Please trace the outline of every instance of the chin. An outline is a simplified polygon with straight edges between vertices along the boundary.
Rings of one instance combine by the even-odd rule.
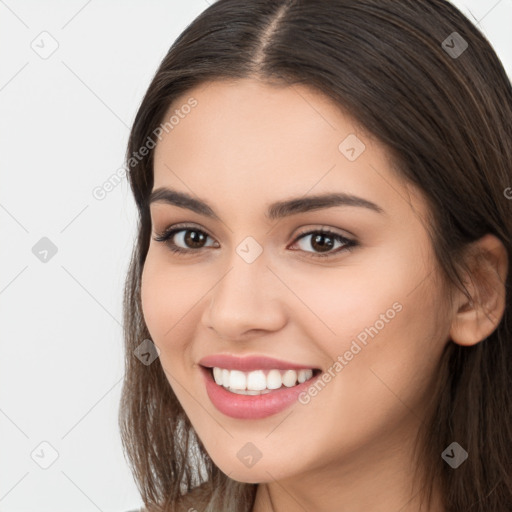
[[[262,459],[251,467],[244,468],[242,463],[236,457],[236,461],[228,460],[219,461],[212,459],[215,465],[227,476],[233,480],[243,483],[253,484],[264,483],[285,479],[293,475],[290,467],[288,472],[285,468],[278,467],[277,461],[267,460],[264,464]]]

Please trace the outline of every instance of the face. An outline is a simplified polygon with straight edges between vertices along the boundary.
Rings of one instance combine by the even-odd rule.
[[[165,132],[154,150],[154,200],[151,204],[152,235],[141,282],[143,313],[153,341],[160,350],[160,361],[172,388],[214,463],[233,479],[246,482],[265,482],[333,470],[373,460],[377,451],[399,453],[419,427],[441,353],[449,335],[450,320],[443,305],[447,301],[438,283],[433,250],[425,228],[427,207],[419,192],[395,175],[385,150],[329,99],[304,86],[278,87],[247,79],[236,82],[209,82],[188,92],[172,105],[166,119],[178,108],[180,120]],[[249,382],[254,394],[239,392]],[[231,390],[214,382],[213,373],[227,385]],[[196,203],[184,201],[179,194],[189,195]],[[166,232],[171,237],[157,242]]]

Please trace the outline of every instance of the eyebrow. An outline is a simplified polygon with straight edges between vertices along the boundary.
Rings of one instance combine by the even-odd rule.
[[[340,206],[348,206],[365,208],[378,213],[384,213],[383,209],[373,202],[357,196],[345,193],[330,193],[326,194],[295,198],[276,202],[270,204],[266,213],[266,217],[271,220],[287,217],[301,213]],[[221,220],[208,203],[202,200],[197,199],[186,193],[163,187],[153,190],[150,195],[148,203],[149,205],[155,202],[161,202],[183,208],[188,209],[206,217],[220,221]]]

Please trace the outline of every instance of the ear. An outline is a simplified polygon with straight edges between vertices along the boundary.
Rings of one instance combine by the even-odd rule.
[[[474,345],[488,337],[496,328],[503,317],[506,301],[506,282],[508,271],[508,255],[505,247],[497,237],[489,233],[468,247],[468,270],[464,282],[471,296],[469,301],[462,291],[457,290],[453,305],[453,318],[450,331],[450,337],[456,343],[463,346],[469,346]]]

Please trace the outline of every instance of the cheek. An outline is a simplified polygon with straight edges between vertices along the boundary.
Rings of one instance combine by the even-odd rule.
[[[366,331],[376,324],[379,331],[384,329],[400,315],[401,305],[406,293],[410,288],[407,277],[403,270],[384,272],[382,265],[371,265],[365,262],[360,262],[352,268],[348,267],[310,269],[306,272],[282,273],[297,299],[292,296],[289,300],[290,315],[293,321],[300,324],[302,330],[308,333],[306,337],[323,346],[333,359],[350,349],[351,341],[358,336],[362,342],[370,336]]]
[[[404,271],[394,267],[392,280],[388,275],[381,281],[382,287],[357,286],[348,279],[344,280],[346,286],[343,291],[331,284],[322,289],[335,300],[330,302],[321,293],[310,294],[303,301],[325,307],[321,318],[335,331],[336,335],[320,335],[317,327],[309,331],[310,336],[330,359],[331,376],[324,389],[309,395],[308,417],[331,417],[331,424],[338,424],[339,431],[344,433],[340,446],[363,444],[379,436],[383,436],[417,421],[416,415],[421,416],[445,340],[442,329],[443,318],[438,304],[439,292],[431,287],[428,279],[414,291]],[[317,437],[320,444],[323,433]]]
[[[349,396],[358,398],[348,407],[354,411],[359,407],[357,401],[361,402],[362,410],[372,410],[371,414],[383,418],[397,418],[412,411],[422,411],[424,402],[428,396],[433,377],[443,349],[447,341],[447,325],[440,310],[438,291],[432,288],[427,280],[411,294],[411,287],[407,285],[391,287],[377,299],[372,299],[360,304],[367,310],[363,320],[358,316],[359,325],[354,322],[349,323],[352,330],[344,341],[344,348],[352,359],[343,370],[343,391]],[[361,348],[357,355],[351,356],[351,346],[353,342]]]
[[[407,385],[416,382],[420,387],[434,370],[441,351],[445,344],[449,327],[446,315],[441,308],[441,291],[434,287],[433,275],[424,254],[395,244],[394,251],[392,247],[372,257],[372,261],[360,261],[354,268],[326,269],[319,268],[314,275],[296,273],[293,277],[293,288],[295,293],[308,308],[298,303],[298,311],[304,311],[303,315],[294,315],[295,320],[326,356],[327,364],[333,364],[340,356],[344,359],[342,370],[338,365],[339,373],[343,373],[345,385],[353,386],[352,391],[360,393],[365,386],[370,395],[380,390],[389,393],[375,374],[380,375],[395,389],[402,389],[406,393],[415,391]],[[361,379],[363,371],[366,379]]]
[[[150,250],[146,259],[141,280],[141,297],[142,309],[145,321],[153,340],[163,352],[178,348],[176,343],[185,344],[187,327],[193,319],[193,308],[201,294],[198,295],[197,289],[198,283],[194,284],[198,279],[176,269],[169,265],[161,262],[161,258],[154,257]]]

